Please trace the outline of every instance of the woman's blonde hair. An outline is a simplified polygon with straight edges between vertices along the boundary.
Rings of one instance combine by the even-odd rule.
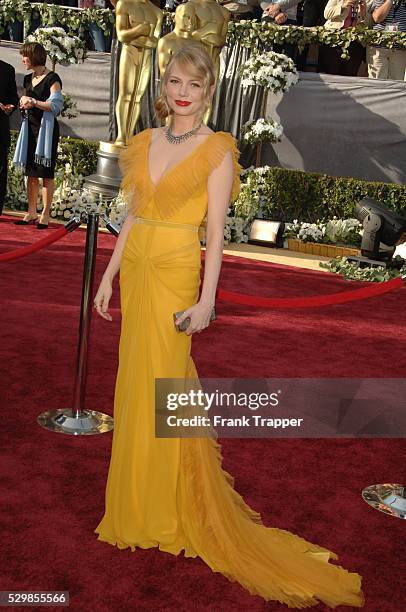
[[[188,72],[203,82],[203,86],[204,108],[202,112],[202,116],[210,106],[212,97],[211,88],[215,82],[215,75],[213,62],[204,45],[198,42],[191,42],[181,48],[173,55],[168,63],[163,77],[161,81],[161,91],[160,95],[155,101],[155,107],[157,116],[163,124],[167,117],[173,113],[168,104],[167,99],[166,87],[170,77],[172,68],[175,63]]]

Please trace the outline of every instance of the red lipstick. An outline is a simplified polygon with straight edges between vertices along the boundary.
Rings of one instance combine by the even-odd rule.
[[[192,102],[180,100],[175,100],[175,103],[180,106],[189,106],[191,103]]]

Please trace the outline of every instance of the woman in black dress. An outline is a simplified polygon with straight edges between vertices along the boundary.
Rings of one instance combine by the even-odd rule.
[[[47,55],[45,48],[38,43],[26,43],[21,48],[22,61],[28,71],[32,69],[32,73],[24,77],[24,85],[25,93],[20,100],[20,109],[28,114],[28,146],[25,173],[28,178],[27,192],[28,200],[28,212],[22,220],[14,222],[19,225],[25,225],[31,223],[36,223],[38,217],[37,212],[37,205],[39,190],[39,178],[42,178],[42,192],[43,208],[37,229],[47,229],[49,217],[54,191],[54,176],[59,136],[59,126],[55,117],[52,138],[52,155],[50,167],[35,162],[34,158],[43,112],[51,110],[51,105],[47,101],[51,94],[61,90],[62,84],[60,77],[45,66]]]

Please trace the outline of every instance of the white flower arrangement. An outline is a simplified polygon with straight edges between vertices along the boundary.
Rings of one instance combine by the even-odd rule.
[[[249,224],[246,219],[238,216],[233,216],[230,207],[227,212],[225,223],[224,234],[224,244],[228,244],[231,242],[238,243],[247,242],[248,238]]]
[[[50,59],[54,64],[58,63],[64,66],[68,66],[71,64],[76,64],[85,59],[86,55],[86,49],[85,42],[78,37],[68,35],[64,29],[60,27],[46,27],[37,29],[26,38],[27,42],[37,42],[44,46]]]
[[[67,119],[70,119],[78,117],[80,113],[77,108],[76,103],[70,95],[64,92],[62,92],[63,97],[64,101],[63,107],[61,112],[61,116]]]
[[[258,120],[251,122],[245,124],[243,128],[244,138],[243,136],[243,141],[251,144],[255,144],[261,142],[275,142],[280,141],[283,133],[283,128],[281,124],[271,118],[259,118]]]
[[[9,154],[8,159],[8,168],[7,181],[6,204],[14,210],[24,210],[27,205],[27,180],[21,168],[16,168],[13,164],[12,160],[13,156]]]
[[[121,228],[126,218],[128,213],[128,209],[126,201],[123,196],[121,190],[118,195],[110,202],[108,215],[110,220],[115,226],[121,230]]]
[[[333,219],[327,222],[326,227],[325,234],[329,241],[333,243],[358,244],[362,238],[363,228],[362,224],[358,220],[353,218],[345,219],[339,219],[333,216]]]
[[[266,165],[255,168],[251,167],[241,173],[245,178],[241,185],[240,193],[233,204],[234,213],[236,217],[242,217],[248,224],[255,218],[267,218],[266,210],[269,203],[269,199],[267,192],[268,181],[267,177],[270,167]]]
[[[83,175],[73,175],[70,164],[66,163],[64,170],[56,173],[56,180],[57,188],[55,189],[53,201],[50,214],[51,217],[65,220],[69,220],[72,216],[86,212],[105,212],[106,207],[106,203],[100,198],[88,189],[83,189]]]
[[[253,53],[249,59],[240,67],[241,84],[244,89],[250,86],[260,86],[267,90],[275,93],[288,91],[292,85],[298,81],[298,74],[293,60],[286,56],[272,51],[261,53]]]
[[[356,246],[361,243],[362,231],[362,225],[357,219],[338,219],[335,217],[327,222],[318,221],[314,223],[299,222],[296,218],[292,223],[287,224],[284,236],[286,238],[296,238],[305,242],[313,242],[327,244],[350,244]]]
[[[296,238],[305,242],[313,242],[318,243],[323,241],[325,234],[325,224],[317,222],[318,223],[302,223]]]

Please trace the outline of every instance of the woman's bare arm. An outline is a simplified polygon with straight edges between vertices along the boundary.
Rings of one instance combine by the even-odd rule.
[[[190,315],[191,321],[186,331],[187,335],[200,331],[208,327],[212,308],[215,302],[215,296],[221,265],[224,240],[224,231],[225,219],[230,200],[234,175],[234,170],[232,152],[228,151],[219,167],[213,170],[208,179],[208,205],[205,268],[203,284],[200,298],[198,303],[185,310],[183,314],[177,319],[177,324]]]
[[[224,242],[224,228],[226,215],[230,202],[234,173],[233,160],[231,151],[228,151],[225,156],[220,166],[213,171],[210,176],[208,182],[208,213],[207,218],[206,241],[205,271],[203,285],[200,300],[201,303],[213,306],[215,301],[215,295],[222,261],[222,257]]]
[[[123,251],[129,232],[135,221],[135,219],[132,214],[128,214],[128,215],[124,222],[116,242],[116,244],[109,262],[107,266],[103,276],[107,278],[112,282],[120,267],[122,256]]]
[[[113,280],[119,269],[125,244],[130,230],[136,219],[129,213],[124,222],[111,257],[104,273],[99,287],[94,300],[94,304],[98,314],[107,320],[111,321],[112,318],[108,311],[109,302],[112,294],[112,286]]]

